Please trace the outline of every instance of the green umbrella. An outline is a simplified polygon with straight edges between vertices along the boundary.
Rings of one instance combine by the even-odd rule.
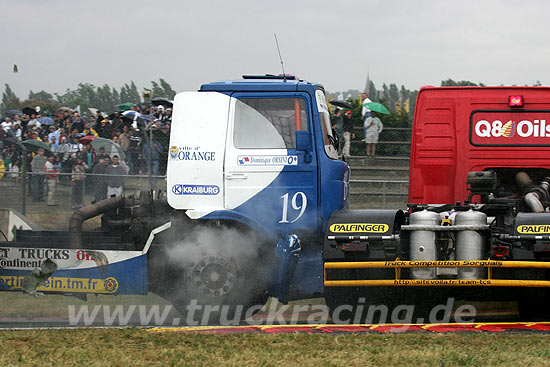
[[[369,110],[380,113],[384,114],[388,114],[390,113],[387,108],[383,105],[379,103],[373,102],[367,102],[369,103],[364,103],[363,106],[367,107]]]
[[[117,106],[121,111],[125,111],[129,110],[132,106],[136,106],[136,104],[128,102],[127,102],[117,105]]]
[[[50,152],[51,150],[48,144],[42,141],[35,139],[29,139],[22,142],[22,144],[30,151],[36,151],[41,148],[45,150],[46,151]]]

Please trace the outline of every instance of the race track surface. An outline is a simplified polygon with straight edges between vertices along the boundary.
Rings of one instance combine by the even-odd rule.
[[[520,332],[550,333],[550,322],[535,322],[529,323],[516,322],[512,323],[478,323],[458,324],[454,323],[450,324],[407,324],[343,325],[302,325],[288,326],[284,325],[240,326],[233,326],[229,327],[221,326],[150,328],[147,332],[158,333],[194,333],[217,334],[233,334],[244,333],[267,334],[304,333],[322,334],[343,333],[401,333],[405,332],[436,333],[464,332],[479,333]]]

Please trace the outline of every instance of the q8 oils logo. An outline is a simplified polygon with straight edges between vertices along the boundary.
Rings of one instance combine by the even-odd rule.
[[[470,138],[472,145],[481,146],[499,145],[502,146],[542,146],[546,145],[550,146],[550,116],[550,112],[541,111],[531,112],[522,111],[522,112],[497,111],[489,112],[484,111],[482,112],[474,112],[471,117]]]

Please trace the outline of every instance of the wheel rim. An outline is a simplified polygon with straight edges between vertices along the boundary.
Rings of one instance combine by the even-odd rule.
[[[192,266],[190,272],[190,287],[198,294],[214,297],[218,297],[225,296],[237,287],[241,279],[241,272],[233,259],[219,256],[206,256]]]

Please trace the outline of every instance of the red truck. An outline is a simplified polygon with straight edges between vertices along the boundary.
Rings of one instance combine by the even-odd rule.
[[[424,87],[418,95],[413,126],[410,168],[409,203],[407,210],[389,210],[337,211],[331,216],[327,228],[324,247],[324,281],[326,302],[333,313],[339,310],[355,311],[359,303],[363,307],[383,303],[391,307],[403,304],[432,305],[449,297],[473,300],[516,300],[522,320],[539,320],[549,315],[550,253],[550,87]]]

